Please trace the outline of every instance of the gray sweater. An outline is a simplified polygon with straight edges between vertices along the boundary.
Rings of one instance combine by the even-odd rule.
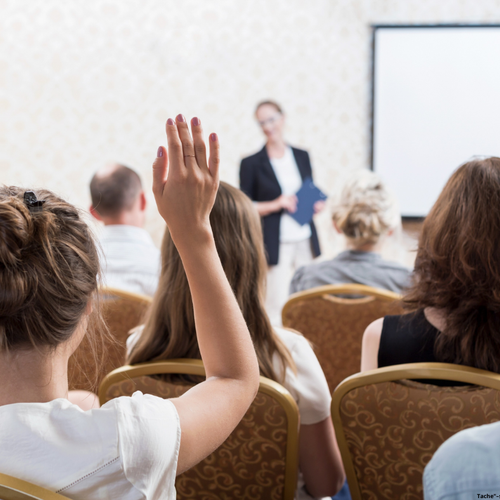
[[[341,253],[331,260],[312,264],[299,268],[296,272],[290,285],[290,294],[316,287],[331,284],[356,283],[400,293],[410,285],[411,270],[397,263],[383,260],[379,254],[372,252],[367,252],[348,250]]]

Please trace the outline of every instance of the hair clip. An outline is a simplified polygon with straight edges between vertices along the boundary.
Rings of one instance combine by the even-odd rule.
[[[31,213],[32,212],[38,212],[42,211],[43,205],[45,202],[45,200],[38,200],[34,192],[32,191],[26,191],[24,194],[24,201]]]

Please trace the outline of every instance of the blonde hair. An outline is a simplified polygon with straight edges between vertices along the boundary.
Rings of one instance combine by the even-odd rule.
[[[340,202],[333,210],[332,217],[338,228],[350,241],[356,248],[368,244],[376,244],[383,235],[400,224],[400,215],[397,201],[390,191],[385,186],[377,175],[370,171],[363,170],[351,177],[345,185],[341,194]]]
[[[260,219],[250,199],[240,190],[221,181],[210,219],[216,247],[226,275],[235,295],[252,337],[257,355],[261,374],[278,382],[283,382],[286,367],[296,368],[290,353],[275,333],[266,314],[263,301],[267,266],[265,257]],[[146,323],[137,343],[128,356],[127,363],[131,364],[177,358],[201,358],[197,342],[192,299],[186,275],[178,252],[167,228],[162,245],[162,271],[158,288]],[[281,373],[276,373],[272,363],[275,352],[281,363]]]

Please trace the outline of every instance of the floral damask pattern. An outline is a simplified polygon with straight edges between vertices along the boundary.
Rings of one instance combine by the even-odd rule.
[[[94,316],[95,327],[97,331],[95,334],[86,335],[77,349],[69,360],[68,373],[70,389],[88,390],[95,392],[105,375],[115,369],[124,365],[126,356],[126,342],[130,330],[142,323],[149,307],[149,302],[123,297],[108,296],[100,298],[100,311],[103,319]]]
[[[303,334],[312,344],[332,392],[341,381],[360,370],[361,350],[362,337],[365,329],[372,321],[389,314],[398,314],[402,312],[400,305],[373,298],[353,299],[353,300],[323,296],[296,302],[287,308],[286,315],[283,319],[284,326],[295,329]]]
[[[423,499],[422,477],[424,468],[440,445],[459,430],[500,420],[500,394],[497,390],[476,386],[440,387],[413,381],[401,381],[368,385],[348,392],[342,400],[340,409],[343,429],[359,483],[363,499],[372,500],[388,499],[419,500]]]
[[[177,477],[176,484],[177,496],[178,500],[213,500],[254,499],[279,500],[283,498],[284,486],[288,419],[283,407],[267,394],[259,392],[243,419],[226,441],[213,453],[195,467]],[[177,397],[189,389],[192,385],[179,385],[157,380],[150,377],[140,377],[126,380],[110,386],[106,396],[108,400],[123,395],[130,395],[136,390],[166,398]]]

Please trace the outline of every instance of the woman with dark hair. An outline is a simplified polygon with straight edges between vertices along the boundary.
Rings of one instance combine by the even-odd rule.
[[[300,416],[299,464],[301,472],[296,499],[307,499],[334,495],[340,488],[344,479],[344,473],[330,415],[331,398],[326,380],[314,352],[305,338],[296,332],[279,328],[273,328],[265,312],[263,301],[266,273],[266,267],[259,216],[250,199],[241,191],[221,181],[210,217],[210,221],[218,254],[227,277],[250,331],[257,354],[261,374],[282,384],[287,388],[298,404]],[[200,358],[200,347],[196,338],[195,319],[190,290],[179,253],[174,245],[171,234],[167,229],[162,244],[162,272],[158,289],[145,325],[130,336],[128,344],[129,352],[127,363],[131,364],[177,358]]]
[[[288,287],[296,269],[307,264],[321,252],[314,222],[302,226],[289,215],[296,211],[297,200],[295,194],[300,188],[304,180],[313,176],[308,152],[289,146],[285,141],[284,136],[285,116],[280,106],[275,101],[263,101],[257,105],[255,113],[256,118],[266,138],[266,145],[258,152],[242,160],[240,168],[240,188],[253,200],[261,218],[268,268],[266,308],[273,324],[281,325],[281,310],[288,297]],[[324,201],[319,201],[315,206],[315,212],[320,211],[324,206]]]
[[[167,149],[160,146],[153,167],[153,190],[159,212],[165,220],[182,260],[191,294],[196,321],[196,333],[207,374],[206,380],[179,398],[168,400],[136,392],[132,396],[113,399],[101,407],[85,412],[68,401],[68,360],[84,337],[96,310],[95,298],[98,284],[99,258],[90,230],[75,207],[46,190],[28,191],[14,187],[0,187],[0,391],[0,471],[60,493],[72,499],[175,499],[175,476],[199,462],[221,444],[242,418],[257,393],[259,377],[257,361],[248,329],[224,273],[214,243],[209,217],[218,186],[219,144],[216,134],[210,135],[210,158],[207,158],[199,118],[192,119],[192,140],[185,118],[180,114],[176,121],[169,119],[166,124],[169,161],[167,178]]]
[[[366,329],[363,340],[361,367],[362,371],[390,365],[415,362],[445,362],[465,365],[500,373],[500,158],[493,157],[485,159],[469,161],[453,173],[424,222],[418,248],[412,286],[403,300],[410,313],[398,316],[388,316],[375,321]]]

